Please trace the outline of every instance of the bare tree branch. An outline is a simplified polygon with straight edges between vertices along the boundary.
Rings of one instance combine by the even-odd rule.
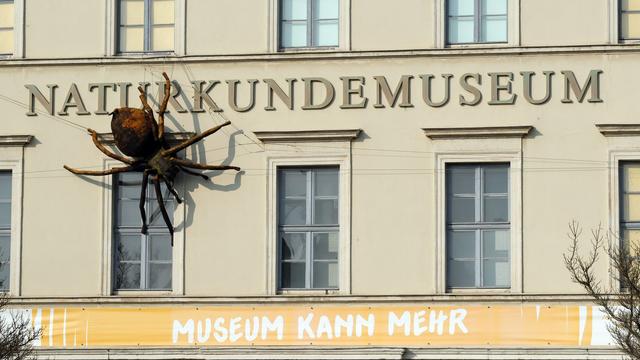
[[[32,327],[29,316],[25,312],[25,310],[12,310],[8,309],[9,301],[9,297],[3,293],[0,296],[0,359],[17,360],[35,359],[32,346],[33,342],[40,336],[40,332]]]

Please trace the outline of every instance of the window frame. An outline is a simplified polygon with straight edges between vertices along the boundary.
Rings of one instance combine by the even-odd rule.
[[[184,251],[185,235],[183,227],[186,209],[185,202],[180,203],[174,202],[175,207],[173,220],[174,230],[174,245],[172,249],[172,290],[147,290],[137,289],[133,290],[115,289],[114,285],[115,257],[114,251],[115,239],[114,200],[115,198],[113,176],[105,176],[103,191],[103,216],[102,253],[101,290],[102,296],[179,296],[185,294],[184,279],[185,255]],[[108,158],[103,158],[103,171],[114,167],[123,166],[121,162]],[[183,182],[177,182],[175,188],[178,194],[183,198],[185,190]]]
[[[115,283],[116,279],[115,275],[112,277],[114,284],[112,284],[115,292],[119,292],[125,293],[133,291],[153,291],[160,292],[171,291],[166,289],[158,289],[148,288],[147,284],[150,274],[147,267],[150,263],[170,263],[166,260],[149,260],[148,255],[150,251],[151,236],[156,235],[167,235],[169,238],[169,232],[167,231],[163,220],[157,225],[153,225],[148,221],[148,234],[140,234],[141,226],[132,226],[128,225],[120,226],[114,221],[113,233],[113,247],[116,248],[116,243],[122,235],[134,235],[140,237],[140,261],[125,261],[128,262],[140,262],[140,289],[134,289],[116,288]],[[151,213],[149,206],[157,200],[150,195],[155,191],[150,179],[147,187],[146,202],[146,213],[148,217]],[[176,207],[177,203],[171,194],[168,191],[163,194],[163,201],[167,202],[169,198],[172,202],[172,209]],[[114,188],[112,201],[115,203],[119,200],[118,196],[119,190],[117,185]],[[116,251],[113,251],[113,261],[115,265],[119,264]],[[118,217],[117,208],[114,207],[113,217]],[[110,177],[118,178],[123,174],[115,174]],[[170,262],[173,268],[173,254]],[[139,216],[139,212],[135,212],[135,216]],[[173,284],[173,273],[171,281]],[[157,216],[162,216],[159,212]]]
[[[281,0],[269,0],[269,27],[268,31],[269,37],[269,50],[274,53],[279,52],[302,52],[309,51],[320,52],[343,51],[351,50],[350,19],[351,0],[339,0],[338,37],[338,46],[316,46],[294,47],[285,47],[281,46],[281,13],[282,11]],[[307,22],[314,22],[310,15],[308,16]],[[309,29],[307,33],[308,41],[311,33]],[[312,11],[308,9],[308,14]]]
[[[20,58],[24,58],[24,26],[25,20],[24,15],[25,13],[24,0],[0,0],[0,3],[14,3],[14,14],[13,37],[13,53],[0,53],[0,59]]]
[[[484,48],[507,47],[516,47],[521,45],[520,22],[520,4],[521,0],[507,0],[507,42],[484,42],[462,43],[448,43],[448,0],[435,0],[435,7],[434,11],[435,19],[435,40],[436,48],[464,48],[473,47]],[[479,15],[474,14],[474,17]]]
[[[174,23],[174,50],[165,51],[157,51],[147,50],[136,52],[121,52],[119,45],[120,19],[119,14],[120,0],[106,0],[106,4],[105,45],[105,56],[146,56],[144,55],[157,56],[161,55],[168,56],[181,56],[186,55],[186,0],[174,0],[175,4]],[[147,17],[145,15],[145,29],[149,26]],[[149,38],[145,35],[145,45]],[[144,0],[145,3],[150,0]]]
[[[621,0],[610,0],[609,8],[611,13],[610,16],[610,42],[614,44],[618,43],[623,44],[631,44],[640,42],[640,37],[636,38],[622,38],[622,16],[624,12],[631,13],[640,13],[640,10],[634,10],[628,11],[622,10]]]
[[[277,168],[276,180],[277,182],[277,200],[276,208],[278,212],[276,216],[278,229],[277,245],[278,260],[277,271],[278,291],[317,291],[334,292],[340,289],[339,278],[337,287],[313,287],[313,270],[315,262],[337,263],[338,267],[338,275],[340,272],[339,254],[337,260],[327,259],[317,259],[314,255],[313,238],[316,233],[338,233],[338,242],[340,238],[340,207],[338,207],[338,224],[324,224],[284,225],[280,223],[280,213],[283,197],[282,181],[281,176],[282,172],[288,170],[298,170],[305,171],[307,192],[305,197],[306,215],[310,219],[313,215],[315,207],[314,203],[315,195],[314,187],[315,183],[316,171],[324,169],[337,169],[338,180],[340,177],[340,168],[333,166],[311,166],[299,167],[281,166]],[[282,285],[282,277],[281,271],[283,263],[295,261],[284,261],[282,254],[282,236],[287,233],[296,234],[305,234],[305,243],[306,251],[304,264],[305,264],[305,288],[284,288]],[[340,185],[338,182],[338,201],[340,201]]]
[[[473,223],[469,222],[453,223],[449,216],[449,211],[448,207],[450,196],[455,197],[451,192],[449,188],[445,188],[446,194],[446,198],[445,211],[447,212],[446,219],[446,237],[445,241],[446,267],[448,270],[449,264],[450,232],[455,231],[463,231],[474,232],[475,242],[475,277],[473,286],[449,286],[449,275],[445,273],[446,279],[446,287],[447,291],[457,291],[461,289],[506,289],[510,288],[511,281],[508,286],[485,286],[482,284],[484,278],[482,261],[486,259],[482,254],[484,242],[484,237],[483,232],[487,230],[511,230],[510,192],[500,194],[499,196],[507,195],[507,213],[509,217],[508,221],[499,222],[487,222],[482,220],[483,214],[485,196],[484,187],[484,174],[486,169],[493,167],[506,166],[508,170],[507,177],[507,187],[510,191],[510,177],[509,179],[510,168],[508,163],[495,163],[491,162],[471,163],[456,163],[450,162],[445,165],[445,182],[448,182],[449,170],[451,166],[467,167],[474,170],[474,192],[473,196],[475,200],[474,215],[475,218]],[[511,267],[511,248],[509,248],[508,254],[509,267]],[[497,195],[497,193],[491,193],[491,195]]]
[[[267,186],[266,211],[267,215],[266,252],[267,253],[265,290],[268,295],[346,295],[351,294],[351,190],[352,183],[351,164],[351,151],[352,141],[361,134],[361,129],[353,129],[343,130],[334,130],[270,131],[254,131],[254,135],[263,143],[266,156],[266,182]],[[278,268],[279,255],[277,246],[279,238],[277,213],[278,199],[278,191],[277,171],[278,167],[315,167],[318,166],[334,166],[339,168],[339,223],[338,290],[283,290],[279,289]]]
[[[22,242],[23,189],[24,174],[23,176],[24,156],[24,147],[28,145],[34,137],[30,135],[0,135],[0,171],[11,171],[11,204],[10,255],[10,270],[8,291],[3,290],[2,293],[7,293],[11,296],[21,296],[22,288],[21,284]]]

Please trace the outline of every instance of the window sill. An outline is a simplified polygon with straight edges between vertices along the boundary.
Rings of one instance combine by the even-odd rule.
[[[278,290],[276,294],[278,296],[331,296],[340,295],[341,291],[338,289],[323,289],[325,290],[311,289],[308,290],[304,289],[291,289],[289,290]]]
[[[344,50],[338,46],[333,46],[335,47],[305,47],[283,48],[278,48],[277,52],[282,53],[292,53],[315,52],[334,52]]]
[[[111,56],[116,58],[137,57],[177,57],[176,51],[150,51],[146,52],[119,52]]]
[[[507,42],[480,42],[476,43],[463,43],[449,44],[445,44],[444,49],[462,49],[483,48],[501,48],[516,47],[516,45],[511,44]]]
[[[112,292],[112,296],[123,297],[173,297],[177,294],[170,290],[117,290]]]
[[[447,295],[489,295],[494,294],[498,295],[503,294],[519,294],[511,289],[513,288],[457,288],[455,289],[447,289],[446,292]]]

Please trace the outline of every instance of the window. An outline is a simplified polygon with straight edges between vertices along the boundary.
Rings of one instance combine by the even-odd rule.
[[[278,168],[278,216],[280,289],[338,289],[339,221],[339,169],[335,167],[317,167],[315,168]]]
[[[629,249],[634,250],[640,246],[640,163],[632,162],[622,162],[620,168],[620,204],[621,208],[620,215],[620,230],[623,246]]]
[[[620,39],[625,40],[640,40],[640,0],[620,0]]]
[[[339,12],[340,0],[280,0],[280,12],[279,16],[280,20],[280,48],[287,48],[330,47],[335,47],[339,46],[339,32],[340,27],[339,20]]]
[[[12,181],[11,172],[3,171],[0,174],[0,291],[9,291],[10,275],[11,236],[11,213]]]
[[[447,259],[447,288],[510,288],[510,232],[509,209],[509,164],[451,164],[446,166],[447,218],[447,234],[446,249]]]
[[[15,17],[14,4],[13,0],[9,1],[5,0],[0,0],[0,55],[9,55],[14,53],[14,29]]]
[[[174,32],[175,24],[175,10],[176,8],[174,0],[120,0],[119,5],[119,30],[118,34],[119,44],[118,48],[120,53],[153,52],[160,52],[173,51],[175,38]]]
[[[173,252],[169,232],[164,223],[157,201],[154,187],[151,181],[146,190],[146,199],[144,206],[146,211],[148,226],[148,235],[141,234],[141,222],[139,209],[142,174],[138,173],[125,173],[114,176],[114,210],[115,214],[114,225],[114,290],[172,290],[172,266]],[[174,212],[174,202],[171,194],[164,184],[162,184],[162,195],[167,211],[171,217]]]
[[[454,44],[479,43],[506,43],[508,40],[507,29],[508,31],[508,13],[507,0],[447,0],[447,44]]]

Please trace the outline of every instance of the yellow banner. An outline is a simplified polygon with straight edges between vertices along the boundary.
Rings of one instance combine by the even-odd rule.
[[[407,346],[418,347],[441,346],[460,346],[501,347],[508,346],[555,347],[560,346],[583,347],[600,344],[593,335],[595,326],[602,330],[602,318],[593,306],[565,305],[454,305],[400,304],[351,305],[338,304],[324,305],[301,305],[210,306],[196,307],[179,306],[165,307],[96,307],[36,308],[31,311],[32,325],[43,332],[37,344],[42,347],[105,347],[128,346],[294,346],[312,345],[321,346]]]

